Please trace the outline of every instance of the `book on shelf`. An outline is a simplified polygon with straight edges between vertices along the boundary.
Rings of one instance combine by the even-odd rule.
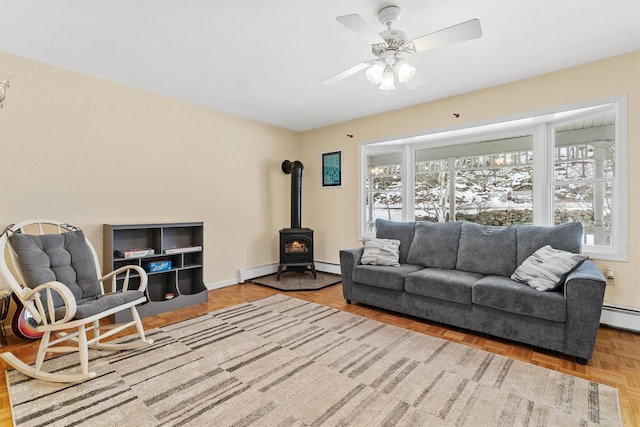
[[[132,248],[134,249],[129,249],[115,250],[114,252],[116,257],[127,258],[142,257],[156,254],[155,253],[155,250],[151,248]]]
[[[164,254],[175,254],[201,251],[203,246],[199,245],[188,245],[186,246],[178,246],[170,247],[163,250]]]

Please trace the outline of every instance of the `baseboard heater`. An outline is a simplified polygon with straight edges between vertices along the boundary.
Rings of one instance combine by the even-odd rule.
[[[635,332],[640,332],[640,310],[633,308],[615,305],[604,305],[603,308],[600,321],[601,324],[613,327],[619,329],[627,330]]]

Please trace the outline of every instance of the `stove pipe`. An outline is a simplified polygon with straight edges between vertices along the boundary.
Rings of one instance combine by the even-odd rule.
[[[292,161],[284,160],[281,166],[282,170],[285,174],[291,174],[291,229],[301,229],[301,198],[302,176],[303,164],[299,161]]]

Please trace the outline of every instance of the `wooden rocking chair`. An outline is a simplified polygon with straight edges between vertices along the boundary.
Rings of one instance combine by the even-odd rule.
[[[10,286],[12,291],[37,324],[34,329],[42,335],[34,366],[28,365],[9,352],[1,353],[0,357],[15,369],[31,377],[52,382],[71,382],[82,381],[95,377],[96,372],[89,372],[88,359],[88,349],[115,350],[133,349],[151,344],[152,340],[146,338],[136,305],[146,302],[145,289],[147,285],[147,274],[141,267],[128,265],[101,277],[97,254],[80,229],[62,222],[48,219],[35,219],[8,226],[0,237],[0,271]],[[58,374],[41,371],[47,353],[67,353],[76,351],[79,355],[81,374]],[[102,341],[131,326],[135,326],[140,340],[119,344]],[[100,320],[122,310],[130,310],[133,320],[126,323],[100,325]],[[116,276],[124,279],[121,288],[116,290],[115,281]],[[110,282],[113,291],[105,294],[103,285]],[[51,336],[52,331],[58,333],[55,339]],[[93,332],[91,339],[86,335],[89,331]],[[130,285],[137,289],[129,289]]]

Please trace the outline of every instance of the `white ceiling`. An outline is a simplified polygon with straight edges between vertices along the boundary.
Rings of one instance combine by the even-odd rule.
[[[184,101],[298,131],[302,131],[506,83],[640,49],[640,1],[634,0],[321,0],[33,0],[0,0],[0,51],[13,54]],[[377,10],[393,3],[404,11],[395,27],[405,31],[410,39],[474,18],[482,22],[482,38],[406,56],[427,82],[412,91],[399,84],[395,91],[383,92],[365,79],[364,70],[330,87],[320,82],[360,62],[373,58],[368,44],[335,20],[336,16],[358,13],[379,32],[385,29],[376,19]]]

